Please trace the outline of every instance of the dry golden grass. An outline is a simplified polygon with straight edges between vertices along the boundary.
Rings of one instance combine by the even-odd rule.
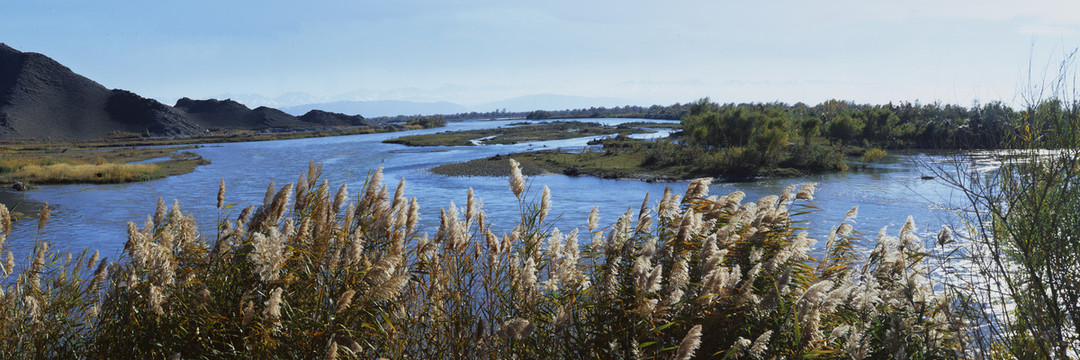
[[[114,163],[92,164],[70,164],[62,163],[42,166],[38,165],[27,165],[20,168],[14,174],[14,178],[26,179],[31,181],[46,180],[53,183],[108,183],[141,181],[157,177],[161,170],[156,164],[120,164]]]
[[[167,176],[188,173],[198,166],[210,163],[196,154],[185,150],[193,147],[125,148],[105,149],[93,148],[46,146],[15,147],[0,150],[0,185],[6,185],[18,181],[32,185],[41,184],[90,183],[116,183],[151,180]],[[135,165],[128,164],[152,159],[161,159],[151,164]]]

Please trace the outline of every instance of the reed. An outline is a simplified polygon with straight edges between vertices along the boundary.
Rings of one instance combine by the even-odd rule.
[[[16,178],[29,180],[33,182],[66,183],[107,183],[141,181],[153,178],[160,177],[161,169],[155,164],[125,164],[111,163],[89,164],[72,164],[61,163],[48,165],[26,165],[15,171],[14,176]]]
[[[518,169],[513,169],[507,196],[518,198],[520,213],[508,219],[488,219],[481,202],[469,190],[461,207],[452,203],[441,211],[437,229],[419,229],[417,201],[404,196],[405,182],[392,189],[382,183],[381,169],[373,172],[353,196],[344,185],[335,192],[320,176],[321,168],[314,164],[294,183],[268,190],[265,203],[236,212],[233,204],[219,205],[222,219],[215,234],[200,235],[193,217],[159,201],[158,211],[141,226],[130,223],[123,257],[95,264],[85,253],[68,260],[41,242],[23,270],[6,281],[0,299],[0,324],[11,330],[0,334],[0,355],[96,358],[467,358],[755,358],[955,358],[964,355],[964,325],[952,314],[951,298],[936,293],[911,221],[894,237],[882,231],[868,259],[852,250],[861,233],[853,231],[853,210],[829,236],[820,260],[810,254],[813,243],[797,216],[814,209],[812,184],[744,204],[741,191],[722,196],[708,195],[708,178],[693,181],[684,196],[668,191],[653,205],[646,194],[641,208],[629,210],[605,228],[590,214],[588,230],[553,228],[549,189],[533,193]],[[517,224],[511,232],[496,235],[492,225],[502,220]]]

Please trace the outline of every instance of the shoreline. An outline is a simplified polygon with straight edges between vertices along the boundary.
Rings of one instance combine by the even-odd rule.
[[[192,172],[197,166],[211,164],[197,154],[185,150],[195,149],[204,144],[269,141],[395,132],[414,129],[415,127],[400,125],[387,125],[378,127],[330,127],[297,129],[231,130],[208,136],[177,138],[121,138],[65,141],[34,139],[0,140],[0,152],[4,155],[0,162],[0,188],[15,192],[21,191],[12,189],[15,184],[21,182],[29,187],[26,191],[38,185],[95,184],[149,181]],[[58,164],[87,165],[122,167],[148,161],[152,174],[126,175],[114,178],[100,172],[97,178],[79,179],[64,176],[37,178],[15,177],[24,166],[46,166]],[[142,154],[113,157],[110,153],[120,151]],[[160,158],[170,158],[162,161],[149,161]]]

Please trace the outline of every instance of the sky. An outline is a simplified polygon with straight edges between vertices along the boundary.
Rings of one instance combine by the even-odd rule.
[[[968,105],[993,101],[1014,103],[1029,83],[1041,81],[1045,73],[1054,73],[1063,56],[1080,46],[1080,1],[921,0],[891,1],[636,1],[304,1],[131,1],[109,0],[48,1],[0,0],[0,41],[22,51],[42,53],[109,88],[121,88],[171,104],[178,98],[233,98],[252,105],[294,105],[307,102],[369,100],[446,101],[470,106],[524,95],[549,94],[624,99],[631,105],[686,103],[706,96],[717,102],[803,102],[813,105],[832,98],[874,104],[903,101]]]

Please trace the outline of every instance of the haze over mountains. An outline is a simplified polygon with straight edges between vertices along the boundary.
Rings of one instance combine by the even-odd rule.
[[[256,95],[226,95],[220,97],[227,97],[252,106],[261,105],[275,107],[294,115],[302,114],[313,109],[318,109],[349,114],[361,114],[368,117],[411,115],[453,114],[472,112],[489,112],[497,110],[504,110],[510,112],[525,112],[537,110],[557,110],[599,107],[611,107],[631,105],[635,102],[630,100],[614,98],[574,96],[546,94],[520,96],[509,99],[468,106],[446,101],[433,101],[429,102],[396,100],[368,100],[364,101],[348,100],[322,101],[313,95],[302,93],[290,93],[276,98],[272,98]],[[340,97],[349,97],[347,93]]]
[[[184,137],[210,134],[212,130],[235,129],[300,128],[328,126],[364,126],[377,125],[360,116],[313,110],[301,116],[295,116],[274,108],[260,107],[253,109],[232,100],[193,100],[183,97],[172,107],[125,90],[107,88],[74,72],[67,67],[42,54],[18,51],[0,42],[0,140],[24,139],[87,140],[101,139],[121,135],[133,135],[157,137]]]

